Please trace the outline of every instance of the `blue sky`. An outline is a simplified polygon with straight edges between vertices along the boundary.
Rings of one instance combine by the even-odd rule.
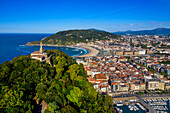
[[[0,0],[0,33],[54,33],[58,31],[66,30],[71,29],[83,29],[94,28],[109,31],[109,32],[131,30],[138,30],[159,28],[166,27],[170,28],[170,0]]]

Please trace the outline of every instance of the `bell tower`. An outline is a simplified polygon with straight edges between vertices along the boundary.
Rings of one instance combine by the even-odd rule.
[[[40,52],[43,53],[42,42],[40,42]]]

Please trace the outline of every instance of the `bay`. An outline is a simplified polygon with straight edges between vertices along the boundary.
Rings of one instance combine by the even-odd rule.
[[[30,54],[35,51],[39,50],[40,47],[38,46],[26,46],[24,45],[28,42],[34,41],[38,41],[45,37],[52,35],[53,34],[41,34],[39,33],[35,34],[15,33],[1,33],[0,36],[0,64],[6,61],[10,61],[11,60],[15,57],[19,56],[20,55],[26,55]],[[47,46],[43,46],[43,49],[47,49],[50,50],[55,49],[60,50],[71,56],[76,56],[83,55],[89,53],[89,50],[83,49],[85,48],[73,47],[61,47]]]

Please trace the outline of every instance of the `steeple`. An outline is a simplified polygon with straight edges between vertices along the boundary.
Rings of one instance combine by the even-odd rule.
[[[40,43],[40,52],[42,53],[43,52],[42,43],[41,41]]]

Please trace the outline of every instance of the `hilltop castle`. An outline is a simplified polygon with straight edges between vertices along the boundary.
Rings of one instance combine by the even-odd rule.
[[[47,57],[47,53],[43,51],[42,45],[42,41],[40,44],[40,50],[39,51],[35,51],[32,53],[31,54],[31,58],[34,59],[41,60],[39,61],[44,62],[48,56]]]

